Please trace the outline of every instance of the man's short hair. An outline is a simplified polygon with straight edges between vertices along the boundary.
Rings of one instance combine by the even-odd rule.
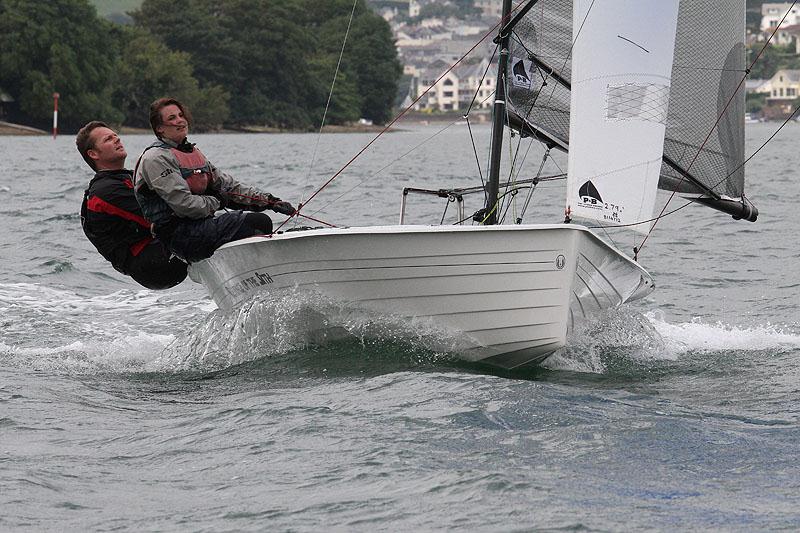
[[[169,105],[176,105],[180,110],[191,127],[192,119],[191,114],[189,110],[186,106],[176,99],[171,97],[164,97],[156,100],[150,105],[149,120],[152,129],[156,137],[160,138],[157,129],[162,123],[160,112],[163,108]]]
[[[88,150],[95,148],[93,140],[91,138],[91,132],[95,129],[101,127],[109,127],[104,122],[98,121],[91,121],[80,129],[76,137],[76,145],[79,152],[88,165],[94,170],[97,170],[95,162],[88,155]]]

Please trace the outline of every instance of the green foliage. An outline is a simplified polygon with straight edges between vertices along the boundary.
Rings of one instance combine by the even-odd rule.
[[[279,127],[310,128],[318,126],[324,112],[331,83],[353,3],[349,0],[230,0],[223,3],[213,0],[145,0],[140,10],[133,15],[137,25],[148,30],[161,39],[171,48],[189,54],[197,76],[204,84],[215,83],[226,88],[234,96],[230,101],[232,123],[240,125],[258,123]],[[354,120],[362,116],[381,122],[389,118],[400,70],[389,25],[359,1],[327,117],[328,124]]]
[[[245,125],[261,124],[289,128],[316,128],[321,124],[354,0],[141,0],[141,9],[133,14],[136,26],[122,26],[99,18],[90,0],[0,0],[0,86],[15,100],[9,115],[19,122],[46,128],[52,117],[52,92],[60,92],[60,127],[73,130],[92,119],[147,128],[148,103],[161,96],[174,96],[191,107],[197,129],[212,129],[222,124]],[[365,6],[364,0],[359,0],[325,120],[329,124],[347,123],[364,116],[378,123],[389,119],[400,71],[389,25]],[[113,5],[130,7],[139,2],[120,0]]]
[[[194,77],[188,55],[181,52],[172,52],[167,47],[144,30],[120,27],[115,31],[118,35],[116,42],[123,43],[117,63],[112,84],[114,104],[125,114],[124,124],[137,127],[148,127],[149,104],[159,97],[170,95],[186,103],[193,112],[194,123],[193,128],[200,131],[217,128],[228,118],[229,112],[227,105],[229,94],[219,86],[211,84],[201,89],[198,82]]]
[[[46,2],[30,2],[23,0],[0,0],[0,78],[4,88],[16,101],[16,108],[12,109],[12,117],[45,128],[52,116],[54,91],[60,93],[59,108],[59,125],[67,130],[82,125],[87,116],[102,118],[111,122],[121,120],[121,114],[111,105],[111,93],[108,81],[112,75],[111,63],[106,54],[109,23],[98,19],[92,6],[85,0],[53,0]]]
[[[785,69],[800,69],[800,57],[795,52],[794,46],[769,45],[765,50],[753,67],[749,75],[750,79],[771,78],[778,70]],[[748,48],[747,64],[751,63],[763,48],[764,43],[757,43]]]
[[[759,114],[764,107],[766,103],[767,94],[763,93],[748,93],[746,96],[746,113]]]

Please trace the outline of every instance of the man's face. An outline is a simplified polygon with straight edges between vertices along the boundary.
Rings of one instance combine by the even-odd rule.
[[[106,127],[98,127],[91,131],[90,138],[94,147],[88,150],[87,154],[95,163],[98,170],[116,170],[124,168],[127,153],[118,136],[114,131]]]
[[[176,143],[179,143],[188,136],[188,122],[180,108],[177,105],[171,104],[164,107],[160,110],[161,125],[156,128],[161,137],[171,140]]]

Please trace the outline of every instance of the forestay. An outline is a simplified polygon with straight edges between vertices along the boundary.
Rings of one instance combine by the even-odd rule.
[[[566,203],[573,216],[609,224],[631,224],[652,218],[661,166],[678,10],[678,0],[616,0],[612,1],[576,0],[574,13],[569,165]],[[650,229],[643,224],[633,228],[645,232]]]

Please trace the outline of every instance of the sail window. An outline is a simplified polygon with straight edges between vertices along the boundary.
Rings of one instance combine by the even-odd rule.
[[[640,84],[628,83],[620,85],[608,85],[607,90],[607,118],[611,120],[640,120],[665,124],[666,122],[669,97],[669,86],[657,84]]]

